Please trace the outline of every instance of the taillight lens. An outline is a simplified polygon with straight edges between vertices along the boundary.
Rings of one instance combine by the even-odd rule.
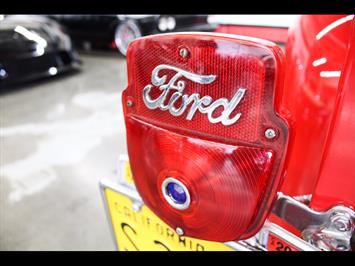
[[[123,95],[129,157],[135,184],[146,205],[173,228],[181,228],[185,235],[208,240],[225,241],[248,238],[257,232],[268,214],[280,180],[287,142],[288,131],[285,121],[277,115],[274,105],[275,93],[282,85],[281,75],[282,63],[281,50],[274,44],[258,40],[226,35],[181,33],[158,35],[137,39],[131,43],[127,54],[128,68],[128,86]]]

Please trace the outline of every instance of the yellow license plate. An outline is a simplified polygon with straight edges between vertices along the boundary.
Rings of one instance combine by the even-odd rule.
[[[122,251],[207,251],[231,251],[235,250],[222,243],[206,241],[177,235],[175,231],[157,217],[149,208],[142,204],[137,192],[127,186],[118,185],[112,186],[101,183],[109,217],[111,221],[114,235],[119,250]]]

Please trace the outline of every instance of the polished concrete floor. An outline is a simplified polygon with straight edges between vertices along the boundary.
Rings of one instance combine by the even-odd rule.
[[[121,93],[126,85],[126,60],[113,52],[95,52],[81,55],[83,62],[82,71],[34,83],[2,92],[0,98],[0,250],[114,250],[114,244],[106,218],[98,183],[101,178],[116,179],[117,162],[120,153],[126,153],[125,131],[121,103]]]

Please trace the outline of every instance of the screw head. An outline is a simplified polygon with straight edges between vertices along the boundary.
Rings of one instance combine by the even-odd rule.
[[[178,235],[182,236],[184,233],[183,229],[179,227],[177,227],[176,230],[175,230]]]
[[[268,139],[274,139],[276,136],[277,135],[275,130],[270,128],[266,130],[265,133],[265,137]]]
[[[347,215],[343,213],[334,213],[330,219],[330,220],[335,228],[337,230],[341,232],[346,232],[350,230],[351,230],[352,225],[351,224],[351,218]]]
[[[351,226],[349,221],[345,219],[336,219],[338,220],[334,221],[334,226],[337,230],[341,232],[345,232],[350,230]]]
[[[189,55],[189,51],[185,48],[181,48],[179,52],[179,55],[184,58],[185,58]]]
[[[341,232],[343,232],[347,231],[347,225],[342,221],[337,221],[333,223],[335,224],[334,225],[337,230]]]
[[[127,100],[126,104],[128,107],[132,107],[133,105],[133,101],[129,100]]]

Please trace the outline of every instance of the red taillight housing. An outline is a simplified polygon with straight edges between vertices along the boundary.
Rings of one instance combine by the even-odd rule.
[[[135,40],[130,44],[127,55],[128,69],[128,86],[123,95],[123,101],[127,134],[128,152],[135,184],[146,205],[163,220],[173,228],[179,228],[179,232],[192,237],[223,242],[250,237],[259,230],[269,212],[278,187],[280,183],[288,136],[288,128],[286,122],[277,114],[275,106],[275,92],[282,88],[282,76],[283,60],[281,50],[274,44],[261,40],[230,35],[185,33],[149,36]]]

